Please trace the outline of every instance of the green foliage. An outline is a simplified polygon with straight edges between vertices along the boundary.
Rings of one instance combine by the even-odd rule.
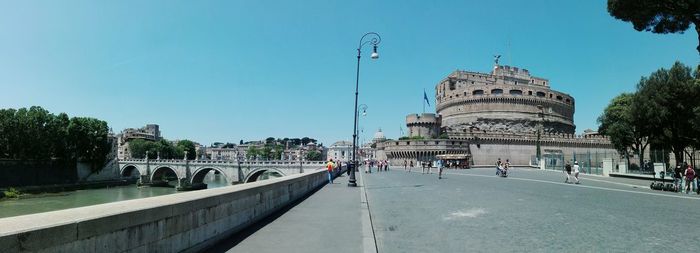
[[[447,133],[442,133],[436,138],[441,139],[448,139],[449,137]]]
[[[16,189],[11,187],[3,192],[4,196],[7,198],[20,198],[18,197],[22,194],[21,193],[20,191]]]
[[[691,23],[694,25],[700,41],[700,15],[698,15],[700,8],[700,1],[696,0],[608,0],[607,9],[611,16],[624,21],[632,23],[635,30],[640,31],[648,31],[661,34],[672,33],[681,33],[685,31],[689,28]],[[700,54],[700,44],[697,49]]]
[[[187,140],[183,140],[179,141],[174,145],[170,142],[164,139],[156,142],[142,139],[136,139],[129,141],[129,149],[132,157],[142,159],[146,157],[146,153],[148,152],[148,159],[155,159],[159,157],[162,159],[183,159],[186,150],[187,152],[187,160],[194,160],[196,157],[196,148],[193,141]]]
[[[315,161],[320,161],[324,160],[321,153],[317,151],[313,150],[312,150],[308,152],[305,157],[306,160]]]
[[[256,158],[260,156],[260,151],[257,147],[253,146],[249,146],[249,147],[246,152],[246,158],[248,159],[252,159]]]
[[[412,136],[414,137],[402,136],[404,137],[400,137],[399,140],[422,140],[426,139],[425,137],[421,136]]]
[[[637,86],[637,91],[633,94],[622,94],[612,100],[599,119],[600,126],[599,131],[604,134],[610,136],[612,144],[623,154],[628,155],[628,148],[640,156],[642,162],[644,150],[650,142],[658,148],[671,148],[678,163],[683,162],[683,151],[689,147],[700,147],[700,131],[696,126],[700,121],[700,102],[697,98],[700,93],[700,71],[696,70],[694,78],[689,67],[677,62],[671,69],[659,69],[648,77],[642,77]]]
[[[107,137],[109,129],[106,122],[92,118],[78,117],[70,118],[64,113],[55,116],[39,106],[33,106],[28,109],[24,108],[16,109],[0,109],[0,158],[25,160],[30,159],[36,160],[59,159],[88,162],[92,164],[93,169],[100,169],[104,163],[111,146]]]

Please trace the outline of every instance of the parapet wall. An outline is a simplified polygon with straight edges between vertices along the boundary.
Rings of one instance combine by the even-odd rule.
[[[167,195],[43,213],[0,219],[0,252],[183,252],[197,252],[237,232],[313,191],[327,182],[326,172],[322,169],[314,172],[294,175],[235,186]]]

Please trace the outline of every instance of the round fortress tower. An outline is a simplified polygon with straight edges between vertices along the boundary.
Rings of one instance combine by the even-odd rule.
[[[409,137],[415,137],[419,136],[427,138],[436,138],[440,133],[440,127],[441,121],[440,117],[433,113],[425,113],[421,114],[410,114],[406,116],[406,124],[408,128],[409,133]]]
[[[441,120],[442,128],[451,136],[456,136],[473,131],[522,133],[535,133],[541,124],[544,132],[573,134],[575,130],[573,119],[575,108],[574,98],[567,94],[550,89],[548,79],[531,76],[528,70],[514,67],[495,65],[492,74],[463,71],[455,71],[436,85],[436,110]]]

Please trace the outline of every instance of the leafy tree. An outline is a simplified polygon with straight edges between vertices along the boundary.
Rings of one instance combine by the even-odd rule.
[[[234,148],[235,146],[236,145],[232,143],[228,143],[228,142],[221,147],[223,148]]]
[[[182,152],[187,151],[187,159],[190,160],[194,160],[196,157],[196,148],[194,142],[189,140],[180,140],[177,144],[178,149],[184,151]],[[229,142],[227,145],[230,144]]]
[[[265,159],[271,159],[272,149],[270,146],[265,146],[261,149],[260,153],[261,157],[263,157]]]
[[[249,146],[249,147],[246,152],[246,158],[248,159],[255,158],[260,156],[260,151],[257,147],[253,146]]]
[[[93,170],[100,170],[106,161],[106,156],[109,152],[111,147],[108,140],[108,133],[109,129],[106,122],[92,118],[79,117],[75,117],[70,120],[68,127],[68,146],[72,151],[76,160],[90,162]]]
[[[664,34],[669,33],[682,33],[688,29],[692,22],[698,35],[699,44],[696,49],[700,54],[700,1],[696,0],[608,0],[607,9],[611,16],[624,21],[632,23],[635,30],[640,31],[650,31],[654,33]]]
[[[603,114],[597,119],[600,124],[599,132],[610,137],[611,142],[617,151],[625,156],[629,165],[629,152],[631,149],[637,155],[642,163],[644,151],[648,145],[649,130],[640,113],[640,105],[635,105],[635,101],[639,99],[635,94],[628,93],[624,93],[612,99],[610,103],[605,109]]]
[[[243,145],[243,140],[241,139],[239,143],[239,145]]]
[[[319,161],[323,160],[322,154],[319,152],[315,150],[310,150],[306,155],[306,160],[315,161]]]
[[[637,91],[639,107],[638,111],[650,129],[650,134],[660,147],[670,147],[678,164],[683,162],[685,149],[697,142],[696,130],[693,124],[696,119],[697,108],[700,106],[700,102],[697,98],[700,93],[700,84],[697,80],[700,76],[693,77],[690,68],[677,61],[670,69],[660,69],[652,74],[647,78],[642,78],[637,87]]]
[[[265,143],[267,144],[271,144],[275,142],[275,138],[273,137],[268,137],[267,139],[266,137]]]

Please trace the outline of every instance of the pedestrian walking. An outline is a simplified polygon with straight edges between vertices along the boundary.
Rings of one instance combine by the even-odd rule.
[[[404,160],[404,168],[406,172],[407,170],[408,163],[407,160]]]
[[[438,171],[438,179],[441,179],[441,177],[443,170],[443,164],[442,160],[438,160],[437,159],[436,164]]]
[[[688,194],[692,186],[693,191],[695,191],[696,186],[694,185],[695,173],[695,172],[691,166],[692,165],[688,165],[686,171],[685,170],[686,190],[686,194]]]
[[[414,164],[413,160],[411,160],[409,165],[410,165],[408,172],[412,172],[411,171],[414,166]]]
[[[332,172],[333,172],[335,165],[332,159],[330,159],[326,166],[328,174],[328,179],[330,184],[333,184]]]
[[[496,175],[500,175],[501,169],[500,170],[501,164],[501,158],[498,158],[498,159],[495,164],[496,168]]]
[[[579,166],[577,161],[574,161],[573,172],[574,174],[575,184],[579,184],[580,183],[579,178]]]
[[[422,173],[423,174],[425,174],[426,167],[427,163],[426,161],[421,161]]]
[[[682,185],[683,179],[683,174],[684,172],[680,165],[676,165],[676,167],[674,171],[674,187],[676,192],[682,192],[682,188],[683,184]]]
[[[571,172],[572,168],[569,162],[567,161],[565,166],[564,173],[566,174],[566,178],[565,183],[572,183],[570,182]]]

